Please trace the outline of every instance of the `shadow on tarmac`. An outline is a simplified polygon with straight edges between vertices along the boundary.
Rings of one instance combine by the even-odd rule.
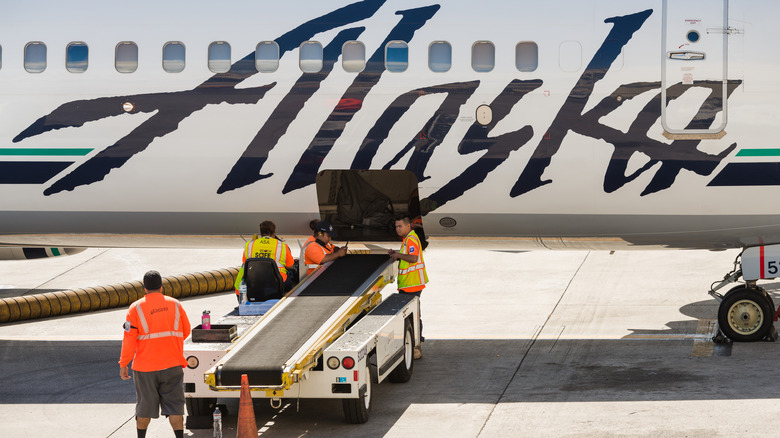
[[[415,405],[526,403],[629,401],[731,400],[776,398],[776,387],[767,384],[768,373],[780,357],[776,344],[763,342],[735,345],[732,357],[691,357],[693,341],[690,337],[660,337],[656,339],[565,339],[559,339],[428,339],[424,344],[424,359],[416,361],[413,378],[406,384],[385,383],[375,386],[371,419],[367,425],[350,425],[345,423],[339,400],[286,399],[281,411],[273,410],[266,399],[254,399],[258,427],[265,428],[262,436],[321,435],[358,436],[384,434],[391,430],[401,417],[415,412]],[[0,345],[0,400],[9,404],[136,403],[132,381],[120,381],[117,362],[121,347],[120,341],[19,341],[1,340]],[[685,315],[697,318],[714,318],[717,307],[713,300],[684,305],[680,310]],[[669,321],[667,329],[655,331],[634,330],[635,333],[696,334],[696,321]],[[229,409],[223,420],[227,437],[235,428],[238,405],[237,399],[220,399]],[[191,431],[190,437],[211,436],[211,429]]]
[[[20,341],[0,340],[0,374],[4,383],[0,386],[0,400],[5,404],[50,404],[73,403],[135,403],[135,394],[132,381],[122,381],[119,377],[118,360],[122,343],[118,341]]]

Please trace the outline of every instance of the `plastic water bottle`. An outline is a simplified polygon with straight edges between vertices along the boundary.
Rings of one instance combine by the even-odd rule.
[[[243,304],[247,302],[247,287],[245,282],[242,278],[242,280],[239,286],[239,293],[240,303]]]
[[[205,330],[211,330],[210,311],[208,310],[204,310],[202,316],[202,321],[201,328]]]
[[[213,438],[223,438],[222,429],[222,416],[221,412],[217,406],[213,414]]]

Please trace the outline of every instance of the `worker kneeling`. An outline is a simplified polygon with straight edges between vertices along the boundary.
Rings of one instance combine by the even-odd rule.
[[[275,232],[276,228],[274,223],[270,221],[265,221],[260,224],[260,237],[247,243],[244,248],[242,260],[242,266],[239,271],[235,285],[237,298],[240,302],[239,289],[245,275],[245,264],[248,259],[266,258],[274,261],[277,267],[283,283],[283,291],[286,292],[292,289],[295,284],[296,276],[294,271],[295,267],[295,263],[289,246],[276,236]]]

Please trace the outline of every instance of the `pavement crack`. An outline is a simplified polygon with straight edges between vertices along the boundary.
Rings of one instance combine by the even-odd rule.
[[[108,435],[107,436],[106,438],[109,438],[113,436],[129,423],[135,419],[135,416],[131,416],[121,425]]]
[[[516,377],[526,358],[536,342],[539,336],[543,331],[565,296],[573,282],[587,260],[591,252],[589,250],[575,271],[572,275],[555,305],[548,315],[544,322],[534,333],[531,338],[530,342],[526,344],[527,347],[511,377],[508,381],[483,423],[477,436],[481,436],[487,424],[509,388]]]
[[[40,289],[54,280],[65,275],[70,272],[101,256],[111,249],[106,249],[101,252],[90,258],[72,267],[49,279],[43,283],[33,288],[23,295],[34,294]]]

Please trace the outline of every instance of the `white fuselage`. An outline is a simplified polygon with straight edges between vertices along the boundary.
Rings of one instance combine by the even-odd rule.
[[[0,243],[11,245],[128,245],[167,242],[210,244],[222,237],[251,234],[261,219],[275,220],[279,234],[308,234],[308,222],[319,216],[321,204],[315,182],[318,171],[355,169],[407,169],[417,177],[426,235],[434,237],[516,239],[517,246],[626,245],[721,248],[780,242],[780,158],[776,144],[780,134],[780,56],[774,46],[780,31],[774,20],[779,5],[768,1],[662,1],[466,1],[426,2],[406,0],[317,2],[205,1],[112,3],[74,0],[66,2],[29,2],[0,6]],[[211,43],[230,44],[230,72],[216,73],[208,68]],[[134,72],[118,72],[117,47],[131,42],[138,48]],[[280,54],[277,69],[257,62],[255,53],[260,42],[276,42]],[[169,42],[185,49],[184,69],[176,73],[176,59],[163,61],[163,49]],[[365,67],[358,55],[342,56],[346,40],[363,43]],[[323,69],[316,73],[317,57],[307,58],[314,41],[323,46]],[[40,43],[46,44],[45,69],[40,71]],[[212,66],[218,72],[221,52],[215,49]]]

